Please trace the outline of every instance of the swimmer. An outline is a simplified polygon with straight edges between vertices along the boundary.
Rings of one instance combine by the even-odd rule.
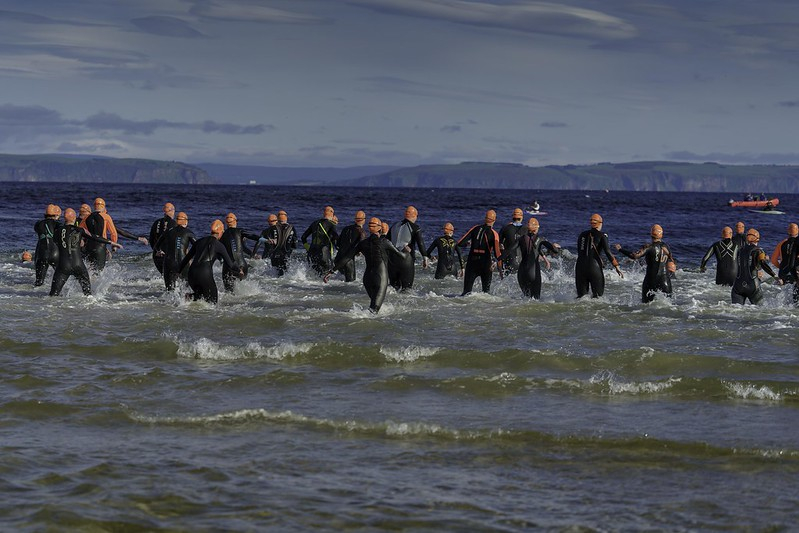
[[[707,251],[700,263],[700,272],[705,272],[707,263],[711,257],[715,257],[717,264],[715,282],[718,285],[733,286],[737,273],[737,257],[741,247],[732,239],[733,233],[732,228],[727,226],[723,228],[721,235],[722,239],[713,244]]]
[[[652,301],[657,291],[664,293],[667,297],[671,297],[673,293],[671,282],[671,276],[676,270],[676,263],[669,247],[662,241],[663,229],[659,224],[654,224],[650,230],[651,242],[644,245],[638,250],[634,252],[624,249],[617,243],[615,247],[618,251],[631,259],[635,260],[644,257],[646,265],[646,273],[642,285],[642,303],[648,303]]]
[[[33,258],[33,256],[30,251],[26,250],[24,252],[23,250],[21,257],[21,261],[24,263],[32,262]]]
[[[589,220],[591,228],[581,233],[577,240],[578,254],[575,270],[575,280],[578,299],[591,291],[593,298],[601,297],[604,293],[605,280],[603,271],[604,265],[600,253],[604,253],[611,263],[619,276],[623,278],[623,274],[619,268],[618,262],[611,252],[606,234],[602,232],[603,220],[599,214],[592,214]]]
[[[540,299],[541,289],[541,276],[540,259],[543,259],[548,268],[552,267],[543,252],[544,247],[554,255],[558,254],[561,248],[559,244],[553,244],[538,234],[540,226],[537,218],[529,218],[526,228],[526,234],[518,241],[518,248],[521,254],[521,259],[518,267],[517,276],[519,285],[525,295],[530,298]],[[506,255],[515,254],[515,249],[505,249],[500,259],[504,262]]]
[[[158,219],[152,224],[149,235],[148,240],[153,252],[153,261],[159,273],[163,273],[163,262],[164,258],[163,254],[158,255],[156,248],[156,244],[163,234],[176,225],[174,218],[175,214],[175,208],[172,203],[168,202],[163,205],[164,216]]]
[[[253,253],[245,244],[244,239],[258,241],[260,236],[248,233],[237,227],[237,216],[232,212],[227,214],[226,218],[227,228],[222,235],[220,240],[235,264],[237,268],[232,269],[227,266],[227,264],[223,264],[222,272],[223,282],[226,292],[233,292],[236,280],[246,278],[249,267],[246,260],[245,255],[252,257]],[[243,271],[243,276],[239,274]]]
[[[733,242],[738,245],[738,247],[742,249],[747,243],[746,233],[745,229],[745,225],[741,220],[735,224],[735,234],[732,238]]]
[[[458,240],[457,246],[464,247],[470,244],[470,250],[466,260],[464,272],[464,283],[462,295],[471,294],[475,280],[479,275],[481,279],[483,293],[489,293],[491,284],[493,271],[497,266],[502,267],[500,259],[501,255],[499,244],[499,235],[493,228],[496,218],[496,212],[492,210],[487,210],[483,224],[474,226]],[[500,269],[500,278],[503,275]]]
[[[354,219],[354,223],[343,228],[339,236],[338,243],[338,253],[334,261],[339,264],[339,259],[348,255],[350,248],[356,245],[361,241],[368,238],[369,234],[363,227],[366,220],[365,211],[356,211]],[[342,263],[343,265],[340,271],[344,274],[346,282],[353,282],[356,278],[356,269],[354,257]]]
[[[163,275],[166,291],[173,291],[179,277],[186,278],[188,272],[179,270],[183,259],[188,253],[190,246],[194,244],[196,240],[194,233],[188,229],[188,218],[186,212],[179,212],[175,220],[176,224],[160,236],[155,246],[155,251],[162,259]]]
[[[286,211],[280,210],[277,216],[277,223],[274,229],[274,233],[270,233],[270,238],[274,239],[273,249],[271,255],[271,264],[277,270],[277,274],[280,278],[288,270],[288,266],[292,252],[296,249],[298,240],[296,231],[292,224],[288,224],[288,217]]]
[[[787,238],[781,241],[776,247],[771,257],[771,261],[774,266],[778,267],[778,277],[785,283],[793,283],[797,280],[795,272],[797,267],[797,254],[799,254],[799,226],[794,223],[790,223],[787,229]]]
[[[518,242],[523,236],[527,234],[527,229],[522,223],[524,214],[520,208],[516,208],[513,212],[511,222],[504,226],[499,233],[500,243],[500,247],[502,254],[506,259],[502,261],[505,273],[509,273],[516,272],[521,261],[521,253],[518,247]]]
[[[769,265],[767,255],[759,246],[760,234],[756,229],[750,228],[746,233],[747,243],[741,250],[738,256],[738,273],[731,291],[732,304],[745,304],[747,299],[753,304],[758,304],[763,297],[759,273],[761,269],[776,279],[776,275]],[[777,278],[781,285],[783,281]]]
[[[81,241],[91,242],[95,241],[104,245],[111,245],[112,249],[122,248],[122,246],[107,239],[92,235],[85,229],[75,225],[77,216],[74,210],[70,208],[64,212],[65,224],[59,227],[55,239],[57,245],[59,249],[59,260],[53,278],[50,292],[50,296],[59,296],[66,282],[71,275],[76,277],[85,295],[91,295],[91,287],[89,275],[81,255]]]
[[[45,217],[34,225],[34,230],[38,237],[35,252],[35,277],[34,286],[38,287],[43,285],[49,266],[53,266],[54,271],[58,264],[59,250],[54,238],[61,224],[59,220],[61,214],[61,210],[59,206],[50,203],[45,210]]]
[[[277,240],[276,231],[278,223],[278,219],[277,215],[270,213],[267,218],[267,227],[262,231],[258,240],[252,250],[252,258],[257,259],[271,257]],[[261,255],[258,254],[258,250],[262,242],[264,245],[264,253]]]
[[[332,221],[334,214],[334,209],[329,205],[324,207],[322,217],[311,224],[301,236],[301,241],[306,248],[308,264],[321,276],[330,270],[333,264],[332,254],[338,240],[338,234]],[[311,239],[310,245],[306,242],[309,236]]]
[[[223,223],[219,220],[215,220],[211,226],[211,235],[196,241],[181,262],[178,268],[181,272],[188,267],[188,279],[189,285],[193,292],[192,296],[195,301],[202,299],[215,305],[218,301],[218,290],[213,274],[213,265],[218,259],[222,259],[225,265],[232,271],[236,270],[237,266],[220,240],[225,230]],[[239,276],[243,278],[245,272],[239,268]]]
[[[388,234],[388,238],[401,253],[401,257],[391,256],[388,266],[389,270],[389,283],[398,291],[404,291],[412,288],[415,275],[415,264],[416,250],[422,255],[422,268],[428,268],[428,258],[420,226],[417,224],[418,212],[414,206],[408,206],[405,211],[405,216],[403,220],[390,227]]]
[[[363,284],[370,299],[370,312],[378,313],[384,301],[388,285],[388,257],[392,255],[399,257],[400,253],[388,239],[381,238],[380,234],[382,226],[380,219],[372,217],[368,226],[370,235],[350,248],[346,255],[341,256],[323,278],[326,283],[333,272],[342,268],[345,262],[359,253],[363,254],[366,265],[363,277]]]
[[[94,211],[79,224],[90,234],[97,237],[106,238],[112,242],[116,243],[120,235],[135,240],[148,245],[147,238],[137,236],[127,231],[116,227],[113,220],[106,210],[106,204],[103,198],[97,197],[94,202]],[[99,271],[103,269],[111,253],[101,241],[87,240],[84,250],[87,261],[94,270]]]
[[[463,275],[463,260],[460,249],[453,237],[454,231],[454,226],[448,221],[443,228],[443,235],[436,238],[427,250],[425,254],[437,263],[435,275],[435,279],[443,279],[449,276],[453,276],[458,277]],[[433,259],[432,252],[437,250],[437,259]]]

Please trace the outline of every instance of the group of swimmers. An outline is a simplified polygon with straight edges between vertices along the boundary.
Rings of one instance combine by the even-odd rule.
[[[521,290],[528,298],[541,298],[541,263],[550,268],[549,256],[559,255],[562,247],[539,235],[540,223],[533,216],[523,225],[524,211],[515,208],[511,221],[498,232],[493,228],[497,218],[495,210],[487,210],[483,223],[473,226],[456,242],[452,223],[445,223],[442,234],[426,248],[415,207],[407,206],[402,220],[390,226],[374,216],[367,225],[365,212],[357,211],[353,223],[339,231],[333,207],[325,206],[319,219],[314,221],[299,238],[285,211],[269,215],[267,228],[257,235],[238,228],[234,212],[212,223],[210,235],[199,239],[188,228],[188,216],[168,202],[163,207],[163,216],[153,223],[148,238],[115,227],[102,198],[96,198],[93,210],[85,203],[77,214],[73,209],[64,210],[62,224],[60,207],[52,204],[45,209],[45,217],[33,226],[38,238],[34,259],[36,276],[34,286],[43,285],[49,265],[54,267],[50,296],[58,296],[69,277],[75,275],[85,294],[92,294],[87,264],[95,272],[103,269],[112,250],[123,247],[117,242],[120,235],[151,246],[153,263],[163,276],[166,290],[173,291],[179,279],[187,279],[192,298],[217,303],[218,293],[213,274],[213,264],[221,259],[224,290],[233,292],[236,282],[248,275],[247,257],[269,258],[279,277],[289,269],[291,255],[300,243],[305,247],[307,264],[326,281],[336,271],[343,273],[346,282],[355,281],[355,256],[362,255],[366,264],[362,282],[370,299],[370,311],[379,312],[389,285],[402,292],[413,287],[417,253],[422,259],[423,269],[436,262],[435,279],[453,276],[463,279],[463,295],[469,294],[479,276],[483,292],[489,292],[494,271],[501,277],[515,272]],[[717,258],[716,284],[731,286],[732,303],[757,303],[763,298],[759,271],[764,270],[782,283],[794,283],[793,301],[799,302],[799,253],[797,224],[789,224],[788,237],[780,243],[771,258],[779,273],[772,271],[765,253],[759,246],[759,233],[753,228],[744,234],[744,225],[739,221],[736,236],[725,226],[721,240],[712,245],[702,260],[699,271],[704,271],[711,256]],[[590,293],[594,298],[604,295],[604,255],[621,278],[623,274],[613,254],[599,214],[590,215],[589,228],[578,235],[575,281],[578,298]],[[670,247],[663,240],[663,228],[656,223],[650,230],[651,240],[633,252],[616,243],[615,250],[634,260],[643,259],[647,265],[642,287],[642,302],[651,302],[657,292],[672,296],[671,278],[678,268]],[[247,239],[256,243],[251,250],[246,244]],[[460,252],[468,246],[467,255]]]

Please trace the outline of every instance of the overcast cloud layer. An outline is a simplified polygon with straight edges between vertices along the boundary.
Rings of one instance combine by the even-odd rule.
[[[0,151],[6,153],[77,153],[172,160],[290,166],[408,165],[470,161],[501,161],[536,165],[670,159],[730,163],[799,164],[795,128],[799,115],[799,15],[793,0],[577,0],[562,2],[483,0],[79,0],[4,0],[0,12]]]

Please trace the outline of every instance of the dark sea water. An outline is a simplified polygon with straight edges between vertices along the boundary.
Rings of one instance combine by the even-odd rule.
[[[799,347],[799,311],[790,304],[790,290],[767,283],[762,306],[732,306],[728,290],[713,284],[714,264],[700,275],[698,261],[723,228],[740,220],[761,231],[763,247],[770,253],[796,218],[799,195],[780,196],[785,215],[764,215],[727,207],[725,194],[383,189],[202,186],[4,184],[0,212],[6,230],[1,244],[0,401],[0,529],[14,531],[400,530],[513,531],[536,527],[544,530],[791,531],[799,521]],[[409,294],[390,291],[380,315],[370,315],[363,286],[335,277],[326,286],[300,262],[280,280],[262,260],[251,261],[250,276],[215,306],[165,293],[146,246],[131,241],[93,281],[94,296],[85,298],[73,280],[61,298],[47,297],[48,287],[33,288],[33,268],[18,261],[22,249],[35,247],[33,225],[49,202],[73,208],[102,195],[118,226],[145,235],[167,200],[189,214],[191,228],[204,236],[212,220],[236,211],[240,227],[260,233],[268,214],[283,208],[301,233],[329,202],[345,226],[358,208],[393,222],[400,219],[407,204],[417,205],[427,244],[452,220],[458,237],[495,207],[502,227],[514,209],[537,199],[548,214],[540,217],[542,234],[567,249],[546,273],[540,302],[524,299],[513,276],[495,281],[490,293],[460,297],[461,281],[436,279],[417,265],[416,284]],[[660,223],[679,263],[674,298],[640,304],[641,265],[623,261],[624,280],[608,270],[606,294],[602,299],[574,299],[574,243],[593,212],[602,213],[611,242],[633,248],[647,241],[650,225]]]

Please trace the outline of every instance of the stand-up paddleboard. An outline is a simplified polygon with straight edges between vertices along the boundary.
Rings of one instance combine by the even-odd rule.
[[[780,215],[785,214],[785,212],[777,210],[772,209],[770,210],[759,210],[749,209],[748,211],[755,213],[763,214]]]
[[[533,211],[527,210],[526,213],[533,216],[540,216],[547,215],[547,212],[539,211]]]

